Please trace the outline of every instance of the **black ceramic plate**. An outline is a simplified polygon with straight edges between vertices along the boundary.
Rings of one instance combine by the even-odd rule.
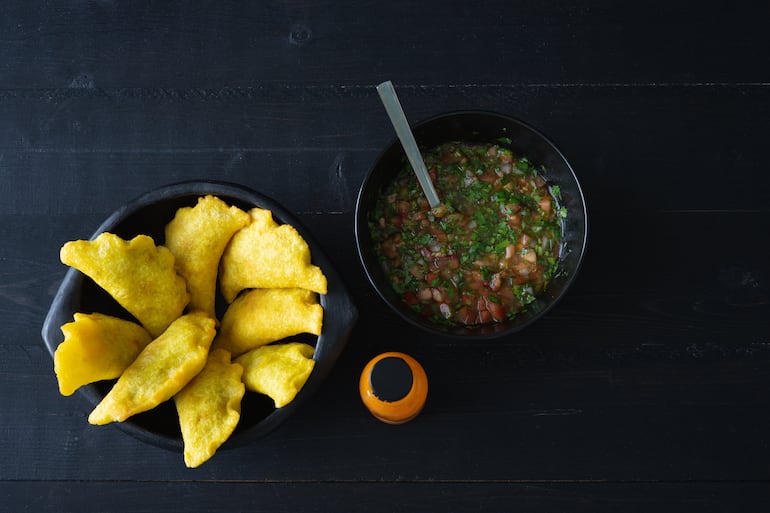
[[[277,223],[291,224],[308,243],[314,264],[322,269],[328,280],[328,293],[319,297],[324,310],[324,321],[321,335],[300,339],[315,346],[315,367],[306,384],[291,404],[279,409],[275,408],[271,399],[256,393],[247,392],[243,400],[241,417],[238,427],[223,448],[243,444],[270,432],[294,412],[317,388],[330,371],[346,343],[357,318],[357,311],[341,278],[312,235],[297,219],[274,200],[241,186],[222,182],[198,181],[173,184],[149,192],[118,209],[95,231],[92,238],[107,230],[128,240],[139,234],[150,235],[158,245],[164,242],[164,227],[174,216],[178,208],[195,205],[199,197],[210,194],[245,210],[257,207],[271,210]],[[69,269],[53,301],[43,326],[42,337],[51,355],[63,340],[60,326],[72,320],[75,312],[98,312],[130,319],[130,315],[90,279],[75,269]],[[171,400],[150,411],[136,415],[117,426],[142,440],[162,447],[179,450],[183,448],[177,413]],[[105,381],[83,387],[78,390],[94,407],[110,389],[114,381]],[[219,318],[225,307],[223,298],[219,297],[217,306]]]

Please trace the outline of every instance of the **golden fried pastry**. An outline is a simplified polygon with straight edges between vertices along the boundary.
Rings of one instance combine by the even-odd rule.
[[[135,360],[124,372],[110,391],[91,413],[88,420],[92,424],[100,425],[116,421],[121,422],[133,415],[151,409],[174,396],[178,392],[204,367],[212,340],[215,334],[215,320],[198,311],[181,317],[174,321],[163,334],[148,344]]]
[[[186,280],[191,297],[189,306],[191,310],[200,310],[211,317],[215,317],[215,297],[218,267],[223,252],[234,233],[249,224],[251,218],[247,213],[235,206],[228,206],[222,199],[209,195],[199,198],[195,207],[186,207],[178,209],[174,219],[165,226],[165,244],[175,256],[177,272]]]
[[[140,235],[128,241],[106,231],[92,241],[81,240],[68,242],[61,248],[60,257],[63,263],[79,270],[91,278],[139,321],[154,338],[160,335],[172,321],[180,316],[189,301],[185,280],[177,274],[173,255],[166,247],[156,245],[150,236]]]
[[[247,389],[269,396],[274,400],[276,408],[280,408],[290,403],[302,388],[313,370],[315,362],[312,358],[314,353],[314,348],[307,344],[296,342],[263,346],[248,352],[235,360],[244,367],[243,379]]]
[[[247,389],[271,397],[278,409],[292,402],[308,380],[315,366],[313,346],[295,341],[284,343],[286,338],[301,334],[321,335],[324,313],[318,295],[327,293],[327,280],[320,268],[312,264],[309,245],[292,225],[278,225],[269,210],[254,208],[248,213],[212,195],[199,197],[195,206],[179,208],[165,227],[165,245],[156,245],[151,237],[141,234],[127,241],[112,233],[103,233],[91,241],[70,241],[61,248],[60,260],[91,278],[141,324],[101,314],[74,314],[74,321],[61,327],[65,339],[55,351],[54,366],[61,393],[68,396],[85,383],[118,378],[110,391],[90,413],[88,423],[99,425],[122,421],[174,398],[183,440],[185,465],[194,469],[212,457],[236,429],[241,417],[241,402]],[[229,305],[219,323],[216,317],[217,284]]]
[[[215,349],[209,354],[207,362],[202,371],[196,376],[179,392],[174,397],[184,443],[184,463],[190,468],[196,468],[213,456],[216,451],[229,437],[235,429],[240,419],[241,401],[245,392],[245,387],[242,381],[243,368],[240,364],[232,363],[230,353],[222,349]]]
[[[294,227],[286,224],[280,225],[275,222],[269,210],[255,208],[250,210],[251,224],[235,234],[223,254],[220,275],[220,283],[223,294],[228,303],[232,302],[240,291],[251,288],[303,288],[322,294],[327,293],[327,280],[320,268],[311,264],[311,254],[308,245]]]
[[[301,333],[321,334],[323,319],[323,308],[318,302],[317,295],[309,290],[296,289],[253,289],[240,296],[228,307],[223,316],[219,333],[212,347],[227,349],[234,356],[238,356],[254,348]]]
[[[138,324],[122,319],[98,313],[89,314],[74,313],[74,321],[61,326],[61,330],[64,335],[64,340],[56,349],[54,355],[54,367],[61,395],[69,396],[81,386],[97,381],[118,378],[152,339],[151,335]]]

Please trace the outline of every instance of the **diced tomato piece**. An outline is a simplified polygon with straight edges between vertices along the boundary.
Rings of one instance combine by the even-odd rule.
[[[488,300],[487,304],[487,308],[492,317],[496,321],[501,321],[505,319],[505,311],[503,307],[499,304]]]

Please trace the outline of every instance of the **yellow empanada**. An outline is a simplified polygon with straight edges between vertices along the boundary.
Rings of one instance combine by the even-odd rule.
[[[233,236],[222,257],[220,276],[220,283],[223,295],[228,302],[232,302],[241,290],[252,288],[303,288],[322,294],[327,293],[327,280],[320,268],[312,264],[309,246],[293,226],[285,224],[280,225],[275,222],[269,210],[255,208],[249,211],[251,223]]]
[[[234,356],[238,356],[254,348],[301,333],[320,335],[323,321],[323,309],[318,302],[316,294],[304,289],[253,289],[240,296],[230,305],[223,316],[219,333],[214,343],[214,347],[226,349]]]
[[[189,306],[191,310],[200,310],[211,317],[215,317],[215,294],[219,261],[226,246],[235,232],[249,224],[250,216],[244,211],[234,206],[228,206],[223,200],[210,195],[199,198],[195,207],[184,207],[177,210],[175,218],[165,226],[165,244],[175,256],[177,272],[186,280],[191,297]]]
[[[230,353],[221,349],[215,349],[209,354],[207,362],[202,371],[174,396],[174,400],[178,414],[184,443],[184,463],[191,468],[197,467],[213,456],[216,451],[229,437],[235,429],[240,419],[241,401],[245,392],[245,387],[242,381],[243,368],[240,364],[232,363]]]
[[[128,241],[106,231],[92,241],[81,240],[68,242],[61,248],[60,257],[63,263],[79,270],[91,278],[139,321],[154,338],[160,335],[183,311],[189,300],[185,280],[176,273],[173,254],[165,247],[156,245],[151,237],[142,234]]]
[[[315,362],[312,358],[314,353],[314,348],[307,344],[296,342],[263,346],[248,352],[235,360],[244,367],[243,379],[247,389],[269,396],[274,400],[276,408],[280,408],[290,403],[302,388],[313,370]]]
[[[135,359],[140,352],[152,339],[151,335],[138,324],[122,319],[98,313],[89,314],[74,313],[74,321],[61,326],[61,330],[64,335],[64,340],[57,348],[54,354],[54,367],[61,395],[69,396],[81,386],[98,381],[117,378]]]
[[[133,363],[126,369],[113,387],[91,413],[88,420],[92,424],[100,425],[116,421],[121,422],[133,415],[151,409],[172,397],[200,372],[206,362],[209,349],[215,333],[215,320],[197,312],[182,316],[173,322],[163,334],[146,346]]]

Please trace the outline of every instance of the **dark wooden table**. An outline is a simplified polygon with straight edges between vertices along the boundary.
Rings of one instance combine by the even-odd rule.
[[[766,511],[770,500],[770,382],[770,46],[767,31],[770,8],[765,2],[633,3],[608,1],[380,2],[289,1],[196,3],[97,1],[6,1],[0,7],[0,480],[0,511],[395,511]],[[240,449],[223,450],[197,470],[186,470],[179,454],[140,442],[115,427],[90,427],[82,398],[60,396],[39,328],[65,271],[57,252],[64,241],[87,237],[115,207],[154,187],[186,179],[217,179],[242,183],[281,202],[311,228],[347,281],[362,314],[348,345],[323,387],[294,417],[268,436]],[[553,138],[573,165],[586,193],[591,226],[588,252],[581,273],[564,300],[540,322],[510,339],[472,344],[428,336],[409,327],[388,311],[367,283],[355,250],[353,215],[356,193],[371,163],[394,134],[373,86],[388,78],[394,82],[408,116],[415,121],[452,109],[492,109],[526,120]],[[385,350],[401,350],[416,356],[427,369],[432,389],[423,415],[407,425],[392,427],[374,420],[359,402],[356,379],[368,359]]]

